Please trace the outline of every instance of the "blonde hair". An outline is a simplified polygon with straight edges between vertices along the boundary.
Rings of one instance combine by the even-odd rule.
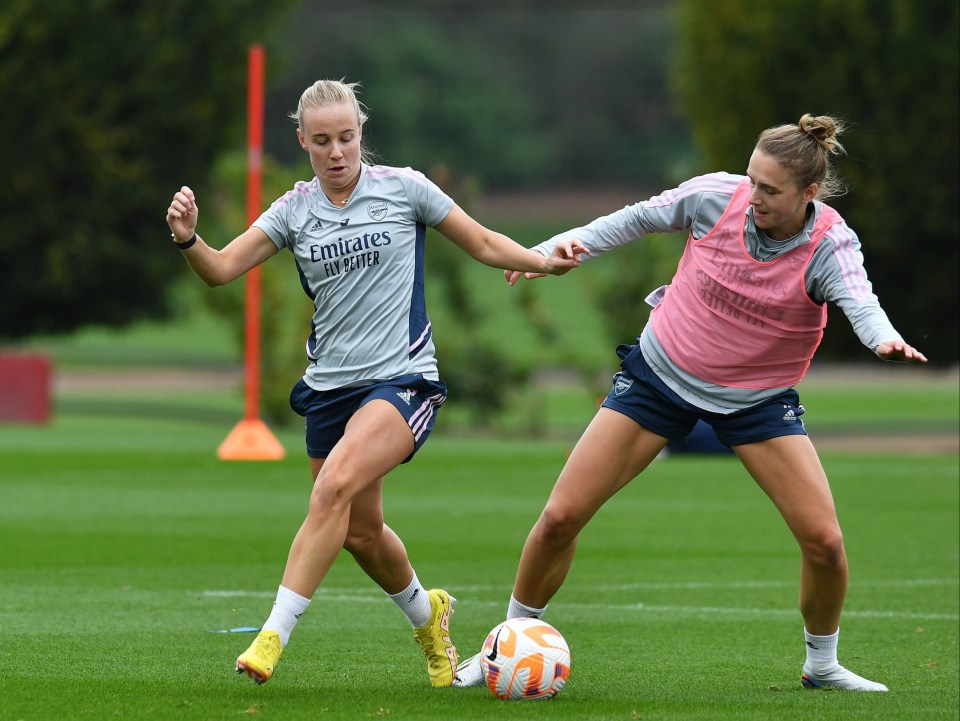
[[[845,155],[845,149],[837,138],[845,129],[843,122],[830,116],[815,116],[805,113],[797,124],[787,124],[768,128],[759,135],[756,146],[758,150],[774,158],[793,175],[799,188],[805,188],[814,183],[818,184],[817,199],[822,199],[844,195],[847,186],[837,176],[830,157]]]
[[[355,111],[358,123],[358,127],[362,128],[368,118],[365,106],[358,100],[356,89],[362,86],[359,82],[348,83],[342,80],[332,80],[322,79],[315,82],[302,92],[296,111],[289,113],[289,117],[296,122],[302,133],[304,129],[304,116],[307,110],[341,104],[350,105]],[[366,149],[365,143],[361,142],[361,160],[365,163],[370,164],[374,163],[374,155]]]

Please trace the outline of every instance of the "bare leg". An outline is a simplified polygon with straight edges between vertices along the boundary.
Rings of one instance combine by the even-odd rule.
[[[812,443],[806,435],[792,435],[736,447],[735,450],[748,471],[777,507],[799,544],[802,556],[800,584],[800,609],[807,631],[820,635],[831,635],[837,630],[847,588],[848,571],[842,535],[828,481]]]
[[[355,497],[351,508],[347,536],[343,547],[351,553],[358,565],[389,595],[397,594],[409,585],[414,575],[404,544],[394,531],[384,523],[382,504],[382,490],[383,480],[380,479]]]
[[[647,430],[626,416],[610,409],[601,408],[584,433],[561,472],[541,515],[529,534],[523,548],[513,592],[514,598],[526,605],[539,608],[544,607],[564,582],[574,556],[578,534],[604,503],[645,468],[667,443],[666,439]]]
[[[837,655],[840,616],[847,591],[848,571],[842,536],[828,482],[812,443],[807,436],[792,435],[734,448],[748,471],[776,505],[800,545],[802,557],[800,584],[800,610],[805,622],[806,655],[801,681],[806,688],[831,688],[856,691],[887,692],[887,686],[859,676],[840,665]]]
[[[319,467],[306,518],[292,543],[282,581],[283,586],[306,598],[312,597],[323,578],[329,570],[347,539],[353,500],[370,489],[378,495],[383,476],[402,462],[413,451],[414,443],[409,427],[388,401],[375,400],[362,407],[347,424],[345,435]],[[387,550],[387,559],[396,558],[396,549]],[[408,562],[402,569],[403,574],[410,567]]]
[[[375,399],[358,410],[347,424],[344,435],[325,460],[311,459],[311,466],[315,479],[307,516],[292,543],[276,602],[263,628],[249,648],[236,659],[236,671],[247,674],[259,684],[270,679],[294,626],[347,540],[355,499],[362,498],[358,515],[366,517],[364,537],[373,539],[368,546],[379,547],[384,534],[376,530],[377,523],[383,523],[379,500],[383,476],[406,458],[414,448],[413,437],[407,424],[395,408],[385,401]],[[387,538],[387,548],[373,565],[378,572],[392,561],[399,565],[391,571],[396,577],[411,572],[404,552],[398,556],[396,545],[390,543],[392,532]],[[448,676],[452,676],[447,660]]]

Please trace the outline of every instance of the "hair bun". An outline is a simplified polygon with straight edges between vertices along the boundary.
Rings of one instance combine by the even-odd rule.
[[[843,153],[843,148],[838,139],[839,134],[843,131],[843,124],[829,116],[814,116],[810,114],[804,114],[799,121],[798,125],[802,132],[812,137],[829,153]]]

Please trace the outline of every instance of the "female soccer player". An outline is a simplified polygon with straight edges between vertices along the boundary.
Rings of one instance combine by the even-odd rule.
[[[260,684],[270,679],[293,629],[342,547],[407,615],[426,658],[432,686],[451,686],[459,657],[449,638],[449,617],[454,599],[444,590],[423,588],[398,537],[384,522],[381,493],[385,474],[413,457],[430,433],[447,391],[439,376],[424,298],[425,228],[433,227],[477,260],[490,266],[560,274],[579,264],[579,246],[562,241],[546,257],[478,224],[423,174],[413,170],[372,164],[361,142],[366,116],[355,94],[356,84],[321,79],[303,92],[295,115],[297,139],[309,156],[315,178],[297,184],[268,208],[253,225],[218,251],[197,236],[198,206],[193,190],[185,186],[175,193],[165,216],[175,242],[194,272],[211,287],[231,282],[286,248],[293,252],[303,289],[316,305],[306,349],[310,364],[291,393],[291,406],[306,419],[306,449],[314,482],[307,515],[292,544],[273,609],[253,643],[236,661],[236,669]]]
[[[773,127],[760,134],[744,176],[719,172],[694,178],[669,191],[552,238],[535,248],[546,255],[578,238],[592,258],[650,233],[689,230],[688,242],[672,282],[647,298],[654,308],[636,345],[617,348],[622,364],[608,396],[573,451],[524,546],[507,615],[539,617],[568,574],[579,533],[606,500],[643,471],[671,439],[682,439],[700,419],[710,424],[776,506],[801,547],[800,610],[805,623],[806,659],[800,679],[805,687],[886,692],[886,686],[858,676],[840,665],[837,658],[839,621],[847,587],[847,559],[827,477],[802,422],[803,407],[793,387],[803,378],[823,334],[827,301],[839,305],[862,342],[883,360],[926,362],[926,358],[897,334],[878,302],[865,273],[858,238],[836,211],[820,200],[843,191],[829,161],[844,150],[838,139],[843,126],[832,117],[804,115],[798,124]],[[479,665],[475,657],[463,662],[456,685],[479,683]],[[522,273],[517,271],[505,274],[512,285]]]

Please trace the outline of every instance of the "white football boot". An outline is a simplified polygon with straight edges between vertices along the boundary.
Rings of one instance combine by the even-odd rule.
[[[480,686],[484,684],[480,658],[482,654],[478,653],[462,661],[457,667],[456,672],[456,676],[453,682],[453,687],[465,687]]]
[[[865,679],[838,664],[829,670],[814,672],[804,665],[801,682],[804,687],[810,689],[830,689],[860,691],[887,692],[888,688],[884,685]]]

